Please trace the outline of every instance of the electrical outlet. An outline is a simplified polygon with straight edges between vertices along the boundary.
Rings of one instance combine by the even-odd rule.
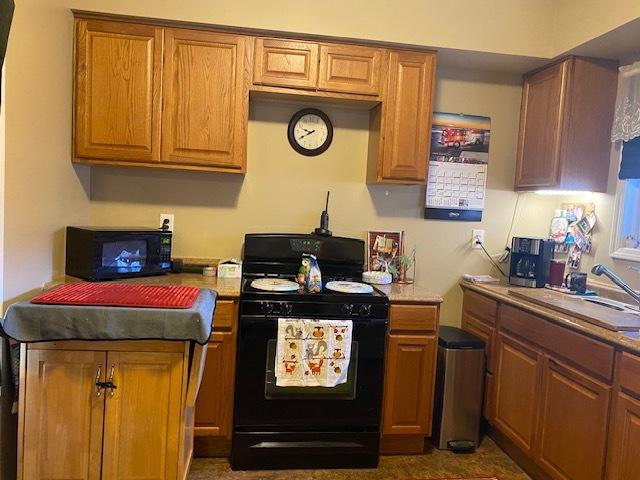
[[[480,249],[482,248],[480,244],[476,243],[476,240],[478,240],[483,244],[484,244],[485,234],[485,230],[481,229],[473,229],[472,231],[471,248],[474,249]]]
[[[174,218],[174,214],[161,213],[160,216],[160,228],[162,229],[165,224],[166,222],[167,224],[169,232],[170,231],[174,233],[175,233]]]

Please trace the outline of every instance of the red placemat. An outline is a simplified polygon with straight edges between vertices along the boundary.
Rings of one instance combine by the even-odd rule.
[[[43,304],[97,306],[128,307],[151,308],[184,309],[192,307],[199,293],[199,288],[173,285],[169,286],[155,286],[121,283],[106,283],[77,283],[67,284],[39,295],[32,299],[30,303]]]

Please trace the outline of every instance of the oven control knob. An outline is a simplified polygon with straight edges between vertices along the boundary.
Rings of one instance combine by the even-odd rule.
[[[353,315],[352,314],[354,310],[354,305],[352,304],[343,304],[342,309],[343,314],[347,316]]]
[[[288,303],[284,303],[283,305],[282,303],[281,310],[282,314],[286,315],[290,315],[291,314],[293,310],[293,306],[292,305]]]
[[[268,315],[273,313],[274,307],[272,303],[268,302],[261,302],[261,309],[263,314]]]
[[[364,316],[366,317],[370,316],[371,312],[371,305],[369,304],[364,304],[360,306],[359,311],[360,316]]]

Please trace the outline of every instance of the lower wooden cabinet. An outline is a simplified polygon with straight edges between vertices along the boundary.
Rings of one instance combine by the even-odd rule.
[[[610,428],[606,480],[640,480],[640,399],[631,396],[623,392],[619,392],[616,396],[612,420]]]
[[[103,425],[105,405],[104,396],[98,397],[95,390],[96,378],[103,382],[106,363],[106,352],[30,350],[28,354],[24,395],[27,401],[24,422],[24,439],[22,460],[23,468],[20,478],[25,480],[68,479],[96,480],[101,478],[101,468]]]
[[[136,342],[129,342],[129,350],[116,351],[118,342],[97,342],[104,350],[94,349],[94,342],[57,342],[23,348],[23,370],[20,412],[19,454],[19,478],[23,480],[68,479],[140,480],[144,479],[175,480],[186,472],[185,457],[181,449],[185,444],[184,410],[188,380],[187,364],[189,355],[184,343],[156,342],[159,351],[133,351]],[[112,382],[116,387],[99,388],[98,382]]]
[[[540,378],[542,370],[542,357],[537,351],[501,332],[498,336],[497,343],[497,357],[496,371],[494,375],[494,424],[517,445],[525,453],[532,454],[536,435],[536,430],[540,397]]]
[[[135,480],[178,478],[179,435],[181,410],[183,354],[179,353],[159,352],[108,352],[107,359],[108,376],[119,387],[112,392],[106,391],[102,464],[102,480],[128,479]],[[144,419],[143,429],[139,419]]]
[[[620,352],[615,356],[614,347],[548,321],[542,317],[507,304],[486,305],[479,310],[479,294],[465,290],[465,306],[462,317],[463,328],[489,341],[486,346],[494,361],[494,370],[487,372],[483,414],[488,421],[495,438],[534,478],[561,480],[640,480],[640,356]],[[615,396],[612,401],[613,378],[617,380]],[[493,322],[493,312],[499,313]]]
[[[611,391],[610,387],[568,366],[562,364],[550,358],[545,358],[538,444],[536,458],[541,466],[554,479],[596,480],[603,478],[606,448],[608,417]]]
[[[230,300],[218,300],[214,317],[214,328],[210,342],[207,347],[207,354],[204,372],[195,410],[195,456],[212,457],[227,456],[230,452],[233,424],[233,416],[237,339],[238,302]]]
[[[431,433],[432,420],[431,415],[433,400],[433,384],[435,369],[435,360],[436,341],[435,336],[396,335],[391,333],[388,338],[388,344],[386,365],[385,398],[383,416],[383,435],[394,434],[410,434],[427,435]]]
[[[235,374],[236,344],[235,332],[215,332],[207,348],[207,357],[205,365],[205,372],[196,404],[196,423],[195,432],[197,436],[220,437],[231,439],[233,420],[233,405]]]
[[[439,309],[438,305],[392,304],[390,308],[390,320],[385,361],[385,375],[383,401],[381,454],[409,454],[422,453],[424,448],[424,437],[431,435],[436,363],[437,334]]]

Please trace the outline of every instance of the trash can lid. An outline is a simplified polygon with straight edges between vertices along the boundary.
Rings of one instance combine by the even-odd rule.
[[[484,341],[476,336],[457,327],[445,326],[441,326],[439,329],[439,345],[448,349],[484,349]]]

